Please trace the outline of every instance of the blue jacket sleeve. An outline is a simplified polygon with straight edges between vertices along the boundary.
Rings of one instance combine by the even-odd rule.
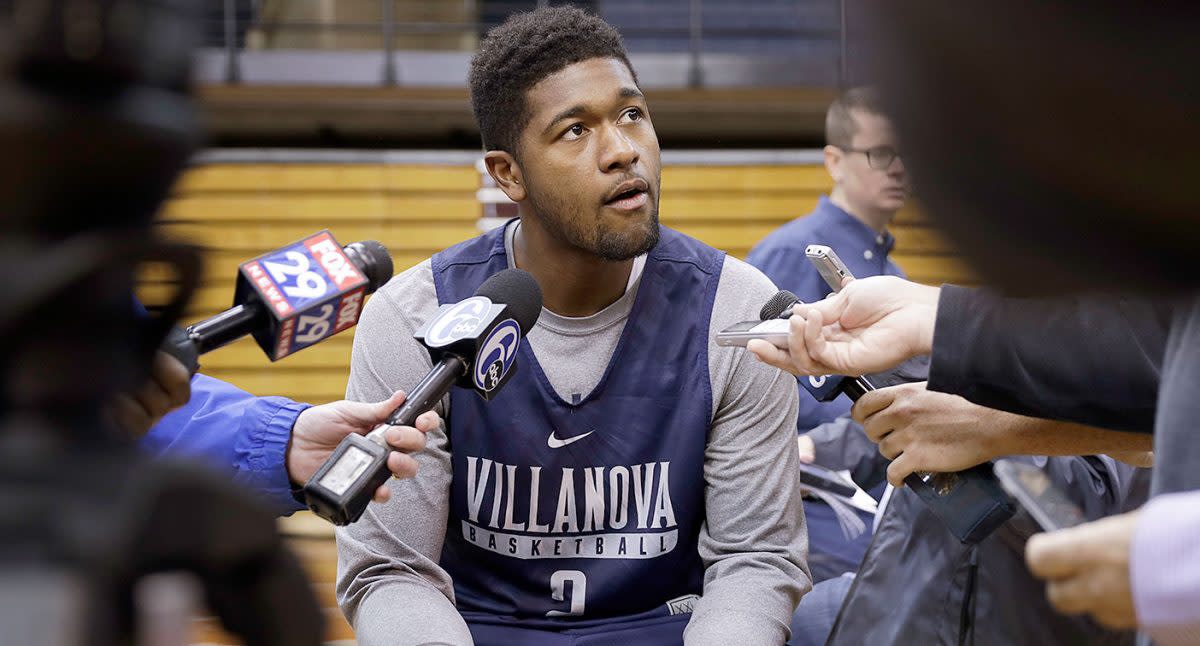
[[[164,417],[142,440],[141,447],[154,455],[166,454],[194,456],[233,476],[233,480],[260,494],[276,512],[285,515],[304,508],[292,496],[285,460],[292,428],[299,414],[310,406],[279,397],[256,397],[223,381],[197,374],[191,384],[192,394],[188,404]]]

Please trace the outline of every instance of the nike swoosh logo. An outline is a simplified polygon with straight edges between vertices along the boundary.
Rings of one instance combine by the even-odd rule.
[[[547,440],[547,445],[551,448],[561,448],[580,440],[588,436],[594,432],[594,430],[582,434],[565,439],[560,439],[556,437],[555,432],[551,433]]]

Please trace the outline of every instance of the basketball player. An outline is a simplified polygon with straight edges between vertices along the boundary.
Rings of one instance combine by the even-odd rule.
[[[490,33],[472,62],[469,80],[489,174],[519,208],[520,217],[493,231],[445,250],[396,277],[371,300],[357,326],[347,398],[372,402],[414,385],[430,366],[429,356],[411,335],[440,305],[467,298],[487,277],[512,266],[532,272],[544,292],[544,310],[518,351],[516,374],[491,403],[458,388],[440,403],[445,431],[431,433],[415,480],[393,484],[389,503],[372,505],[359,522],[339,531],[338,600],[363,644],[679,644],[783,644],[794,605],[810,586],[794,436],[798,394],[791,376],[760,364],[742,350],[714,346],[714,332],[753,316],[776,289],[758,270],[659,224],[660,151],[651,115],[619,36],[610,25],[577,9],[558,7],[516,15]]]

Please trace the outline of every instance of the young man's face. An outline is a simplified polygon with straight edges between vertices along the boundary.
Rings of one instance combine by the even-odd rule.
[[[561,241],[609,260],[625,260],[649,251],[657,243],[660,178],[660,148],[650,120],[646,102],[626,65],[617,59],[598,58],[575,63],[539,82],[526,93],[529,121],[520,136],[519,159],[530,209],[548,232]]]
[[[849,149],[856,151],[869,151],[871,153],[843,151],[840,159],[841,185],[848,201],[854,206],[878,212],[894,212],[903,207],[908,192],[906,171],[902,159],[898,156],[888,162],[887,158],[899,150],[896,137],[889,120],[883,116],[855,109],[851,113],[857,127]]]

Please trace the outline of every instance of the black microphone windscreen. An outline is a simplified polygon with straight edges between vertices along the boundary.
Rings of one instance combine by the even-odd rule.
[[[508,305],[521,328],[523,334],[528,334],[536,322],[541,313],[543,297],[540,287],[531,274],[519,269],[506,269],[490,277],[476,290],[475,295],[487,297],[494,302]]]
[[[777,318],[785,311],[801,301],[791,292],[787,290],[781,290],[770,299],[760,310],[760,320],[764,321]]]
[[[346,245],[345,250],[351,260],[364,274],[368,278],[367,294],[373,293],[392,278],[394,269],[392,257],[384,245],[377,241],[371,240],[366,240]]]

